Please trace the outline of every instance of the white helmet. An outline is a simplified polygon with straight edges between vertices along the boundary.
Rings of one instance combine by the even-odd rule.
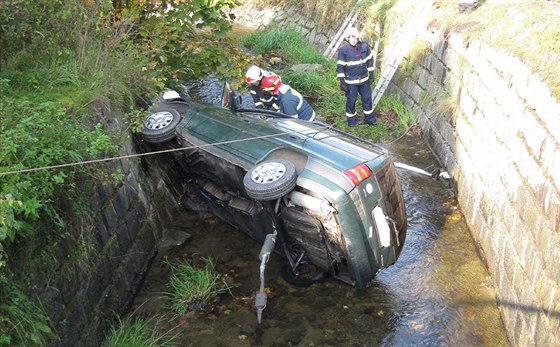
[[[249,83],[254,83],[258,81],[263,77],[263,73],[261,69],[254,65],[247,70],[246,77],[246,82]]]
[[[346,30],[345,37],[345,38],[354,37],[359,38],[359,31],[354,27],[350,27]]]

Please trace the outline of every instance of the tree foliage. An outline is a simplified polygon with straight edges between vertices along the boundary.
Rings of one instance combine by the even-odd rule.
[[[86,105],[99,100],[117,105],[127,111],[134,108],[137,100],[148,100],[166,87],[175,87],[182,82],[214,73],[219,77],[227,74],[240,81],[250,57],[235,46],[225,34],[230,28],[229,11],[237,4],[237,0],[180,0],[158,1],[134,0],[130,1],[86,0],[0,0],[0,117],[0,173],[27,168],[42,167],[94,158],[106,153],[112,146],[111,140],[100,125],[91,129],[95,122]],[[28,233],[45,218],[62,228],[66,224],[58,211],[61,205],[53,196],[63,197],[67,185],[72,185],[78,171],[66,168],[0,176],[0,269],[3,261],[5,245]]]
[[[162,3],[146,3],[122,9],[123,14],[141,13],[138,36],[142,49],[150,58],[150,64],[144,68],[161,71],[161,75],[168,78],[164,81],[158,81],[160,86],[165,83],[172,86],[182,81],[199,78],[213,72],[220,77],[227,74],[236,78],[240,77],[243,71],[238,67],[247,65],[250,57],[235,46],[225,34],[230,30],[232,24],[228,21],[229,10],[238,4],[237,0],[210,1],[206,0],[185,1],[181,0],[173,0]]]

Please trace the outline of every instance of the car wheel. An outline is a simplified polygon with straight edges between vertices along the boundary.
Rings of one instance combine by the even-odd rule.
[[[297,175],[294,164],[286,160],[272,160],[263,162],[249,170],[245,176],[243,183],[248,196],[256,200],[263,201],[268,201],[277,199],[292,191],[296,185]]]
[[[319,283],[323,282],[329,278],[330,274],[327,272],[322,271],[316,266],[313,263],[307,262],[300,264],[297,268],[298,274],[296,275],[289,264],[285,263],[282,268],[281,271],[282,278],[287,282],[295,286],[302,287],[307,287],[315,283]]]
[[[144,125],[144,127],[141,132],[143,138],[146,142],[155,143],[162,143],[170,140],[175,137],[175,129],[181,118],[178,112],[171,108],[156,108],[148,118]]]

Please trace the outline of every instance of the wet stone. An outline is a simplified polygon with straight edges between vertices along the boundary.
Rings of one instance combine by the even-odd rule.
[[[167,228],[162,231],[162,238],[158,244],[158,248],[162,251],[170,247],[175,246],[179,246],[185,243],[189,239],[191,238],[191,235],[178,228]]]

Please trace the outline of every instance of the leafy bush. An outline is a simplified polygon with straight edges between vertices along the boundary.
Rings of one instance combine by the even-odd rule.
[[[26,173],[2,174],[4,173],[76,162],[98,157],[104,152],[113,150],[113,146],[110,138],[99,125],[93,129],[89,129],[78,121],[77,116],[66,113],[62,106],[53,102],[34,102],[22,99],[13,99],[0,97],[0,114],[12,116],[1,118],[0,131],[3,135],[0,139],[0,191],[0,268],[2,262],[4,246],[15,239],[16,235],[29,236],[33,229],[31,225],[43,216],[55,221],[61,229],[65,224],[55,207],[56,203],[53,198],[56,190],[60,189],[74,177],[78,169],[74,168],[41,170]]]
[[[130,127],[138,130],[136,103],[143,104],[160,89],[211,72],[226,73],[239,78],[244,73],[237,66],[246,65],[248,56],[222,36],[230,25],[226,18],[228,10],[236,4],[237,0],[222,0],[210,3],[174,0],[166,2],[167,7],[149,2],[128,2],[61,0],[10,0],[0,2],[0,20],[3,32],[0,40],[3,48],[0,54],[0,132],[0,173],[18,170],[77,162],[96,157],[111,149],[111,140],[100,125],[90,130],[91,117],[86,110],[91,103],[100,102],[117,106],[131,115]],[[5,175],[0,182],[0,268],[3,263],[3,250],[7,243],[32,232],[32,224],[46,217],[60,227],[64,227],[65,222],[58,212],[54,193],[61,194],[66,184],[72,184],[77,170],[66,168]]]
[[[34,65],[52,54],[57,52],[72,35],[74,28],[70,23],[77,18],[72,15],[81,1],[45,0],[8,0],[0,2],[0,23],[2,23],[2,35],[0,35],[0,71],[3,63],[11,59],[17,54],[25,53],[27,59],[23,62],[27,68],[30,63]]]
[[[151,61],[142,68],[146,71],[158,71],[158,87],[170,86],[174,87],[187,80],[196,79],[211,73],[221,77],[227,74],[234,80],[242,80],[245,71],[238,67],[247,65],[251,57],[242,50],[237,48],[234,41],[225,35],[231,26],[228,17],[229,10],[238,4],[238,0],[202,1],[189,1],[174,0],[165,2],[166,6],[162,6],[156,2],[128,3],[130,7],[123,9],[129,16],[138,17],[139,24],[138,29],[138,41],[142,50]]]

